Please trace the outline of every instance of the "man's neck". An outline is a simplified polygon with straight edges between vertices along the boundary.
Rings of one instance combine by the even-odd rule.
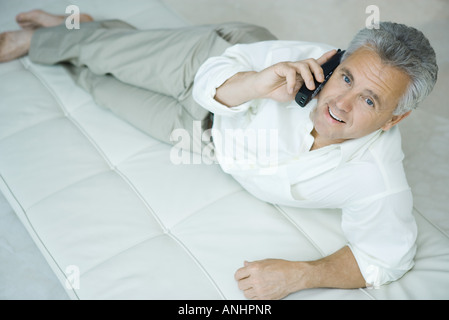
[[[309,151],[311,151],[319,149],[330,145],[335,144],[341,143],[345,141],[344,139],[337,140],[323,139],[321,137],[315,129],[316,128],[314,128],[311,133],[314,139],[314,142],[312,146]]]

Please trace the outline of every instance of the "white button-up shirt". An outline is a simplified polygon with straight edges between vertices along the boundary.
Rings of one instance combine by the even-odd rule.
[[[340,208],[342,212],[342,229],[367,283],[377,286],[398,279],[413,266],[413,260],[416,250],[417,227],[412,212],[412,197],[402,165],[401,137],[397,126],[385,132],[379,130],[359,139],[350,140],[311,151],[314,139],[311,133],[313,126],[310,115],[317,101],[313,100],[304,108],[299,107],[295,102],[281,103],[268,99],[253,100],[232,108],[223,105],[215,100],[216,89],[236,73],[246,71],[260,71],[278,62],[285,61],[297,61],[309,58],[319,58],[323,53],[335,48],[322,44],[293,41],[267,41],[251,44],[241,44],[230,47],[222,56],[209,58],[197,72],[193,92],[196,101],[215,115],[212,133],[216,156],[223,170],[231,175],[247,190],[255,196],[270,203],[307,208]]]

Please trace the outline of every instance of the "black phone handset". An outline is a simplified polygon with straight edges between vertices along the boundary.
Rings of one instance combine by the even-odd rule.
[[[301,107],[305,107],[309,101],[315,97],[320,91],[324,85],[328,80],[331,76],[334,71],[340,63],[342,57],[345,52],[346,51],[338,49],[337,53],[329,60],[322,65],[322,67],[325,79],[321,84],[315,80],[315,90],[309,90],[304,83],[296,95],[295,100]]]

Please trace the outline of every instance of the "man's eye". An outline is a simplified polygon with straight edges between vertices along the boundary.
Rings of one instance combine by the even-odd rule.
[[[368,105],[370,106],[374,106],[374,103],[371,99],[367,98],[365,100]]]
[[[344,81],[348,84],[352,83],[351,82],[350,78],[345,75],[343,77]]]

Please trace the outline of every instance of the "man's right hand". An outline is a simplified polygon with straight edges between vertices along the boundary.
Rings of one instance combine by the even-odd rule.
[[[251,100],[265,98],[272,99],[280,102],[284,102],[293,100],[297,92],[304,83],[311,90],[315,89],[314,77],[319,82],[324,81],[324,75],[321,66],[335,54],[337,50],[332,50],[322,55],[319,59],[310,59],[294,62],[281,62],[273,65],[259,72],[254,71],[237,73],[216,90],[215,100],[229,107],[236,106]]]

